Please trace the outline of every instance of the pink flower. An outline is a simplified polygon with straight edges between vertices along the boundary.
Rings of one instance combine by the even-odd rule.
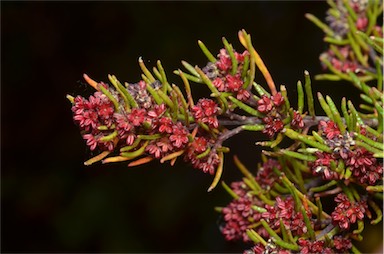
[[[130,134],[127,134],[125,138],[126,138],[126,144],[128,145],[132,145],[136,139],[136,135],[132,133],[128,133]]]
[[[186,144],[188,143],[188,136],[187,136],[189,133],[185,127],[179,122],[177,124],[173,126],[173,131],[169,138],[169,139],[172,143],[173,146],[177,148],[181,148]]]
[[[128,115],[128,119],[134,127],[135,126],[139,126],[144,122],[146,114],[146,110],[144,109],[138,108],[134,108]]]
[[[219,55],[218,54],[219,59],[216,63],[216,66],[222,71],[226,71],[230,69],[232,65],[231,59],[230,58],[225,49],[221,49]]]
[[[360,31],[364,31],[366,28],[368,24],[368,18],[364,16],[360,17],[359,17],[356,22],[356,28]]]
[[[125,114],[115,113],[114,115],[115,121],[117,125],[117,130],[122,130],[123,132],[127,132],[131,130],[133,127],[129,121],[128,120],[126,115]]]
[[[207,148],[208,143],[206,138],[202,137],[195,137],[194,141],[191,144],[191,148],[193,152],[200,153],[204,152]]]
[[[105,119],[108,119],[112,117],[114,113],[114,106],[112,102],[108,102],[106,103],[101,103],[97,108],[97,112],[99,116]]]
[[[198,121],[200,120],[201,122],[206,123],[210,126],[216,128],[218,127],[218,122],[217,118],[215,114],[217,113],[218,109],[217,105],[213,100],[209,99],[200,99],[197,104],[193,107],[192,108],[192,113],[195,119]]]
[[[168,117],[162,117],[159,121],[159,132],[162,133],[172,133],[173,129],[173,124],[174,126],[172,119]]]
[[[246,101],[250,98],[251,94],[246,90],[244,89],[240,89],[237,94],[236,97],[238,100],[242,101]]]
[[[225,207],[223,208],[222,212],[225,223],[221,230],[222,233],[227,241],[236,240],[241,240],[245,242],[251,241],[247,235],[246,231],[251,224],[251,220],[255,222],[260,220],[261,217],[260,214],[252,209],[252,205],[255,205],[254,198],[244,195],[234,200]]]
[[[91,151],[95,150],[98,144],[97,138],[94,135],[90,134],[87,134],[83,135],[83,137],[86,141],[86,143],[90,148]]]
[[[237,52],[233,53],[235,54],[235,57],[239,63],[243,63],[244,61],[245,56],[249,55],[249,52],[246,50],[241,54]]]
[[[226,90],[226,86],[224,80],[222,78],[218,77],[216,78],[212,81],[212,82],[217,89],[221,92],[225,91]]]
[[[155,105],[152,110],[148,111],[148,116],[154,118],[158,118],[160,117],[165,113],[166,109],[165,104],[163,103],[159,105]]]
[[[156,158],[158,159],[161,158],[162,154],[161,148],[158,146],[156,141],[151,141],[151,143],[147,145],[148,146],[144,149]]]
[[[228,91],[235,92],[242,88],[243,82],[241,79],[241,76],[238,74],[234,75],[227,74],[225,77],[227,83]]]

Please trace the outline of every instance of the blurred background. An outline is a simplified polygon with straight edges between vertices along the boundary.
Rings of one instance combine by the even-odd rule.
[[[215,55],[222,47],[221,37],[225,36],[239,52],[243,50],[236,33],[243,28],[252,35],[254,45],[268,67],[276,83],[286,85],[294,102],[296,81],[303,80],[303,71],[307,70],[313,75],[322,72],[317,56],[326,48],[322,42],[323,33],[303,17],[308,11],[323,19],[327,8],[326,2],[314,1],[280,2],[276,1],[232,2],[37,2],[7,2],[1,1],[1,246],[2,252],[234,252],[242,252],[246,246],[225,242],[219,230],[220,218],[214,207],[226,205],[231,199],[220,186],[211,193],[205,192],[212,181],[212,176],[203,173],[180,161],[174,167],[156,162],[134,168],[128,168],[125,163],[84,167],[83,162],[92,156],[86,147],[72,119],[71,106],[65,95],[89,94],[92,90],[83,83],[82,74],[86,73],[95,80],[108,82],[107,75],[114,74],[122,81],[133,83],[141,79],[137,60],[141,55],[149,68],[160,58],[168,74],[168,79],[177,84],[182,83],[171,71],[182,67],[181,59],[203,67],[208,62],[196,43],[201,39]],[[250,169],[255,170],[261,150],[253,144],[263,138],[251,133],[244,133],[225,143],[233,149],[227,158],[223,178],[227,183],[240,179],[241,175],[231,162],[235,153]],[[314,90],[333,94],[333,99],[338,102],[342,95],[357,100],[357,94],[347,94],[340,83],[314,82]],[[196,98],[209,95],[205,89],[197,85],[192,88]],[[363,240],[370,246],[371,242],[383,236],[375,234]],[[256,81],[265,84],[261,74],[257,73]]]

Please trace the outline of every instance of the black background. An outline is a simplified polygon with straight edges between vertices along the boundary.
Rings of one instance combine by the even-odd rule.
[[[107,74],[115,74],[121,81],[136,82],[140,80],[140,70],[136,61],[141,55],[149,68],[160,58],[171,81],[180,85],[180,79],[171,72],[181,67],[181,59],[203,67],[208,62],[196,43],[201,39],[215,55],[222,46],[221,37],[225,36],[239,52],[243,50],[236,33],[243,28],[252,35],[254,45],[268,67],[276,83],[286,85],[294,102],[297,80],[303,80],[303,72],[306,68],[313,75],[321,72],[318,56],[325,49],[322,32],[303,17],[307,11],[323,19],[327,8],[326,2],[260,2],[7,2],[1,1],[1,7],[1,171],[2,175],[1,188],[2,203],[1,246],[3,252],[242,252],[245,246],[226,242],[218,230],[219,216],[212,208],[226,205],[231,199],[221,187],[206,193],[213,178],[179,161],[174,167],[156,162],[134,168],[128,168],[125,163],[84,167],[83,162],[91,156],[72,120],[70,104],[64,96],[90,93],[91,89],[82,84],[82,74],[86,73],[97,81],[107,81]],[[255,170],[260,151],[253,143],[263,138],[252,133],[239,135],[226,143],[233,150],[227,159],[223,178],[227,183],[240,179],[240,175],[233,165],[231,156],[236,153],[251,170]],[[337,101],[346,91],[337,91],[337,83],[316,82],[313,90],[336,94],[332,97]],[[207,91],[197,85],[192,88],[196,97],[208,95]],[[265,84],[261,74],[257,73],[256,81]]]

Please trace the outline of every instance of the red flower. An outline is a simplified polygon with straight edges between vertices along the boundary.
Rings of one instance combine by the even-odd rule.
[[[263,164],[259,169],[257,173],[256,179],[259,184],[264,188],[268,188],[273,185],[273,184],[278,178],[278,177],[274,172],[273,168],[275,168],[279,170],[281,169],[281,165],[275,160],[271,159],[267,159],[269,160]]]
[[[129,132],[133,127],[129,121],[128,120],[126,115],[125,114],[115,113],[114,115],[115,121],[117,125],[117,127],[116,125],[117,130],[122,130],[124,132]]]
[[[363,184],[367,182],[372,185],[382,178],[383,170],[383,166],[381,162],[380,164],[374,156],[373,158],[373,153],[369,152],[364,148],[357,147],[355,150],[348,153],[348,157],[346,160],[346,165],[350,167],[355,177],[359,182]]]
[[[232,63],[230,58],[226,50],[225,49],[221,49],[219,55],[218,54],[219,59],[216,63],[216,65],[220,70],[225,71],[229,70],[232,66]]]
[[[350,239],[343,238],[342,236],[334,236],[333,238],[334,248],[340,253],[341,253],[350,252],[348,251],[352,248],[352,244]]]
[[[330,165],[331,161],[336,161],[336,159],[333,154],[331,154],[324,152],[316,152],[315,154],[317,158],[311,165],[311,168],[314,175],[322,175],[322,178],[326,180],[338,179],[340,177],[339,176],[336,172],[331,170]]]
[[[337,206],[331,215],[332,219],[332,223],[335,225],[338,224],[341,229],[348,230],[350,227],[350,225],[356,223],[357,220],[362,220],[367,209],[368,209],[366,201],[362,200],[360,202],[356,202],[352,204],[348,199],[344,193],[340,193],[335,197],[335,201],[337,204]]]
[[[324,246],[325,242],[320,240],[311,242],[311,241],[301,238],[297,240],[300,247],[300,253],[306,254],[311,253],[322,253],[328,248],[324,248]],[[328,251],[330,251],[329,249]]]
[[[193,107],[192,108],[192,113],[195,119],[204,123],[206,123],[212,127],[217,128],[218,126],[218,121],[215,115],[217,113],[218,109],[217,105],[213,100],[209,99],[200,99],[197,104]]]
[[[241,79],[241,76],[238,74],[234,75],[227,74],[225,77],[227,84],[228,91],[235,92],[242,88],[243,82]]]
[[[212,82],[217,89],[221,92],[225,91],[226,90],[226,86],[224,80],[222,78],[218,77],[216,78],[212,81]]]
[[[207,159],[200,160],[199,164],[199,168],[203,170],[204,173],[208,173],[212,175],[214,174],[216,168],[219,163],[219,158],[216,152],[211,151],[209,155],[205,158]]]
[[[320,122],[319,120],[319,130],[322,130],[324,135],[325,135],[327,139],[332,139],[340,135],[340,131],[336,124],[332,121],[331,120],[327,121],[325,121],[321,120]]]
[[[131,112],[129,113],[127,119],[131,122],[133,126],[139,126],[144,122],[146,114],[146,110],[145,109],[137,108],[133,108]]]
[[[265,253],[265,246],[263,244],[259,243],[258,243],[254,245],[251,249],[247,250],[244,251],[243,254],[261,254]]]
[[[271,99],[265,95],[263,95],[260,100],[257,101],[258,105],[257,110],[262,113],[267,113],[271,111],[273,107],[273,105]]]
[[[112,117],[114,113],[114,106],[112,102],[109,101],[105,102],[105,100],[102,104],[101,102],[96,109],[97,109],[98,116],[104,119],[108,119],[112,118]]]
[[[87,134],[83,135],[83,137],[86,141],[86,143],[90,148],[91,151],[95,150],[98,144],[97,138],[94,135],[90,134]]]
[[[237,94],[236,97],[238,100],[242,101],[246,101],[250,98],[251,94],[246,90],[244,89],[240,89]]]
[[[136,138],[136,135],[132,133],[130,133],[126,134],[123,138],[127,139],[126,140],[126,144],[128,145],[132,145],[134,142]]]
[[[171,144],[169,139],[167,138],[169,137],[163,137],[161,138],[156,140],[152,140],[145,149],[148,153],[152,155],[156,158],[158,159],[163,157],[164,156],[169,152],[172,151],[173,147]]]
[[[89,110],[84,110],[82,114],[75,114],[73,118],[78,123],[80,127],[86,129],[84,130],[88,130],[91,128],[95,129],[98,125],[98,116],[96,111],[92,109],[87,109]]]
[[[72,112],[77,115],[80,114],[81,114],[85,111],[83,110],[89,109],[89,105],[88,101],[84,98],[80,96],[76,96],[74,99],[74,102],[72,108]]]
[[[191,148],[193,152],[200,153],[204,152],[207,148],[208,143],[206,138],[202,137],[195,137],[194,141],[191,144]]]
[[[293,114],[293,119],[291,121],[291,126],[296,129],[303,129],[304,127],[304,123],[303,119],[301,115],[298,111],[294,111]]]
[[[157,146],[161,148],[161,150],[164,154],[168,152],[173,150],[173,148],[172,144],[171,144],[169,139],[166,137],[164,137],[160,139],[157,142]]]
[[[154,118],[158,118],[160,117],[165,113],[166,109],[165,104],[163,103],[159,105],[155,105],[152,110],[148,111],[148,116]]]
[[[233,53],[235,54],[235,57],[239,63],[243,63],[244,61],[244,57],[247,55],[249,55],[249,52],[246,50],[241,54],[237,52]]]
[[[280,92],[276,93],[276,94],[271,96],[271,100],[272,100],[274,105],[277,107],[281,106],[284,102],[284,98]]]
[[[162,117],[159,121],[159,132],[162,133],[172,133],[173,131],[173,124],[174,126],[172,119],[168,117]]]
[[[173,130],[172,134],[169,138],[169,139],[174,147],[179,148],[183,147],[184,145],[188,143],[188,136],[187,136],[189,133],[185,127],[179,122],[177,124],[173,126]]]
[[[283,130],[284,126],[283,122],[278,118],[274,118],[267,116],[269,117],[265,117],[262,119],[265,124],[265,128],[261,131],[269,137],[272,138],[274,135],[282,130]]]
[[[204,110],[204,115],[207,116],[211,116],[217,113],[217,105],[213,100],[207,99],[200,99],[199,102]]]
[[[162,157],[162,155],[161,148],[158,146],[156,141],[154,140],[155,141],[151,141],[151,143],[146,146],[145,150],[155,157],[156,158],[158,159]]]
[[[356,28],[360,31],[364,31],[366,28],[368,24],[368,18],[364,16],[360,17],[359,17],[356,22]]]
[[[89,102],[89,101],[84,98],[80,96],[77,96],[74,100],[74,105],[72,106],[72,110],[74,114],[73,119],[78,123],[80,127],[88,131],[92,128],[92,129],[96,129],[99,124],[99,117],[97,111],[97,104]],[[95,98],[96,97],[92,96],[91,97],[94,102]]]
[[[225,226],[221,227],[221,231],[227,241],[236,240],[241,240],[245,242],[251,241],[246,233],[246,231],[251,224],[251,221],[259,221],[261,217],[260,214],[252,209],[252,205],[255,205],[254,197],[253,199],[252,196],[240,196],[239,198],[234,200],[222,209],[223,218],[225,222]]]

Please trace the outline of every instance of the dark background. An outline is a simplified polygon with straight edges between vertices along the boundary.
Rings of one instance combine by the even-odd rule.
[[[303,17],[307,11],[323,19],[327,8],[326,2],[126,2],[2,2],[1,7],[1,197],[1,247],[3,252],[242,252],[245,246],[225,242],[219,231],[219,214],[212,208],[226,205],[231,199],[220,186],[211,193],[205,192],[213,178],[179,161],[174,167],[156,162],[135,168],[127,168],[125,163],[84,167],[83,162],[92,156],[86,147],[71,117],[71,106],[65,97],[67,93],[73,95],[89,93],[90,89],[81,84],[83,73],[88,73],[94,80],[107,81],[107,74],[115,74],[121,81],[136,82],[141,79],[137,59],[142,56],[150,68],[160,58],[171,81],[180,84],[179,78],[171,73],[181,66],[181,59],[203,67],[208,62],[196,43],[201,39],[215,55],[222,46],[221,37],[225,36],[239,52],[244,50],[237,39],[237,32],[244,27],[252,36],[254,45],[266,63],[276,83],[286,85],[294,100],[296,81],[302,79],[305,68],[313,74],[322,72],[317,56],[326,48],[322,42],[322,32]],[[240,179],[240,175],[233,165],[231,156],[236,153],[250,169],[255,170],[261,150],[253,145],[260,137],[252,133],[239,135],[226,143],[233,150],[227,158],[223,178],[227,183]],[[315,91],[335,92],[335,83],[318,82],[313,85]],[[206,90],[193,86],[196,97],[207,95]],[[257,82],[264,84],[263,77],[258,73]],[[337,102],[345,90],[334,95]]]

